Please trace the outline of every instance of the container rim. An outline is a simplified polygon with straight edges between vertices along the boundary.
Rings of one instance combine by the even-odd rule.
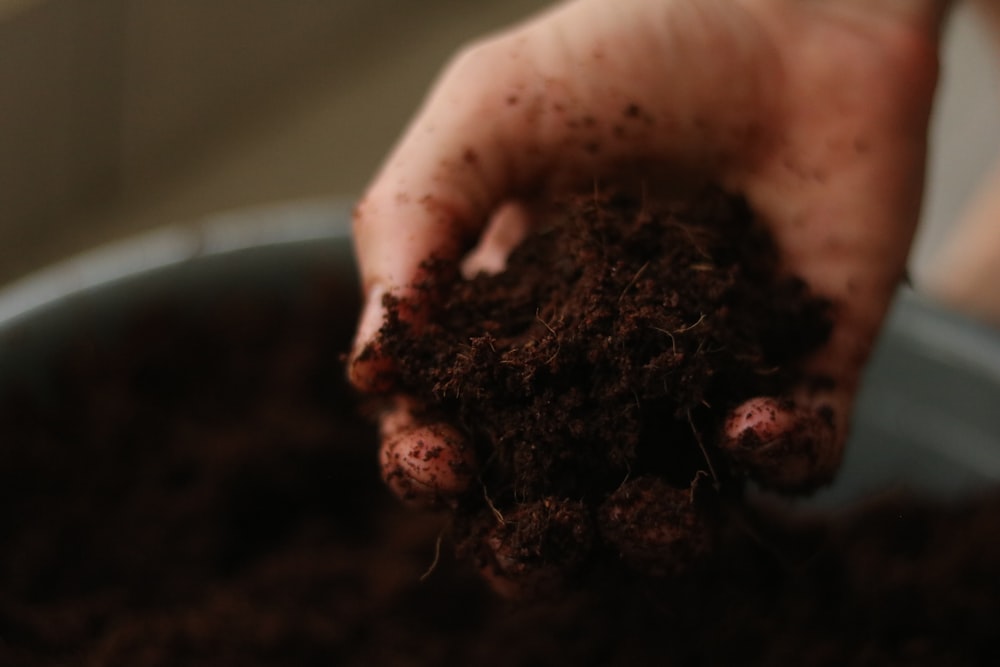
[[[192,223],[169,224],[93,248],[30,273],[0,288],[0,334],[39,311],[54,307],[64,300],[186,262],[253,249],[314,241],[350,239],[350,202],[338,199],[307,199],[250,207],[209,216]]]
[[[845,459],[835,482],[801,503],[808,508],[839,507],[898,482],[943,497],[953,497],[1000,484],[1000,358],[1000,332],[941,306],[908,288],[902,288],[893,303],[863,380],[854,415],[855,430],[848,442]],[[258,206],[210,216],[194,223],[168,225],[76,255],[0,288],[0,350],[10,342],[11,354],[0,354],[0,381],[9,367],[28,371],[44,354],[53,336],[70,335],[74,314],[103,301],[107,291],[126,292],[148,284],[147,275],[172,280],[184,266],[227,264],[225,256],[276,251],[272,257],[299,257],[313,245],[339,248],[335,254],[326,255],[342,269],[355,272],[350,249],[350,202],[333,199],[310,199]],[[234,261],[232,265],[253,266],[252,262]]]

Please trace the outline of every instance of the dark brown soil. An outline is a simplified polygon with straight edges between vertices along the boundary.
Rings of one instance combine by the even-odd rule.
[[[78,325],[72,345],[55,352],[48,368],[39,367],[35,380],[0,391],[0,666],[70,665],[84,667],[311,665],[782,665],[997,665],[996,627],[1000,621],[1000,496],[950,508],[897,499],[834,521],[808,523],[748,518],[719,532],[720,543],[685,576],[660,585],[622,575],[558,600],[517,606],[497,601],[474,572],[447,554],[424,582],[444,520],[402,511],[385,493],[376,468],[374,433],[358,417],[338,359],[348,344],[356,303],[328,281],[318,280],[293,299],[230,291],[194,309],[188,304],[151,304],[113,338]]]
[[[724,418],[739,404],[756,396],[784,397],[802,377],[801,360],[825,341],[830,331],[825,302],[810,295],[801,280],[782,274],[775,245],[741,199],[710,190],[692,202],[658,205],[620,195],[589,195],[569,200],[514,251],[503,273],[435,284],[433,266],[421,298],[441,305],[415,328],[396,315],[383,327],[379,344],[397,364],[393,387],[418,398],[432,417],[460,425],[473,443],[481,466],[481,483],[459,502],[457,530],[460,549],[486,565],[497,543],[515,569],[545,568],[572,575],[590,570],[596,561],[623,556],[630,566],[659,573],[682,565],[708,543],[712,495],[695,491],[712,485],[729,495],[738,494],[745,472],[717,445]],[[772,478],[759,474],[756,481],[768,486]],[[389,299],[393,314],[401,305]]]

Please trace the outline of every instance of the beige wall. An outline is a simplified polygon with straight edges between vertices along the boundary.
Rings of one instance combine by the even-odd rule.
[[[261,105],[294,72],[336,52],[337,40],[354,34],[340,26],[354,25],[364,13],[385,8],[386,0],[362,2],[246,0],[24,0],[0,15],[0,195],[6,224],[60,211],[64,205],[115,186],[119,177],[129,182],[147,175],[148,166],[176,150],[176,142],[210,129],[224,114],[245,112],[245,105]]]
[[[0,277],[18,273],[41,237],[61,228],[64,221],[155,179],[166,169],[175,168],[197,150],[198,142],[218,128],[268,108],[283,91],[323,63],[347,57],[365,33],[357,30],[372,13],[386,12],[397,0],[336,1],[330,0],[20,0],[15,4],[0,4]]]
[[[121,0],[105,0],[91,3],[40,1],[26,4],[0,19],[0,224],[4,238],[16,243],[38,232],[37,222],[63,213],[68,205],[107,193],[118,158],[116,128],[121,111],[119,106],[121,70],[111,65],[121,60]]]
[[[547,0],[75,0],[18,0],[18,6],[0,4],[0,284],[63,255],[148,227],[273,198],[354,193],[395,136],[443,61],[460,43],[547,4]]]
[[[354,2],[323,0],[129,0],[125,15],[125,45],[122,88],[121,155],[127,182],[146,175],[146,167],[163,159],[179,139],[209,132],[228,115],[242,115],[268,105],[302,70],[312,71],[318,63],[344,55],[352,40],[361,38],[356,29],[370,12],[381,11],[394,3],[381,0]]]
[[[277,199],[358,193],[446,58],[459,44],[547,5],[549,0],[0,0],[0,284],[67,254],[153,226]],[[1000,86],[981,20],[963,7],[948,34],[942,95],[935,119],[933,155],[924,228],[915,251],[917,271],[932,258],[981,173],[1000,149]]]

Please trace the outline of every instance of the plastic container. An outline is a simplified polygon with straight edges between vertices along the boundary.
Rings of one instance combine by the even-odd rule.
[[[138,303],[155,295],[181,295],[194,301],[224,287],[239,283],[247,290],[293,290],[318,266],[342,269],[344,284],[356,284],[349,232],[349,208],[341,203],[320,201],[256,209],[215,218],[195,226],[166,228],[74,258],[0,290],[0,386],[15,376],[44,382],[44,368],[51,349],[83,329],[110,331]],[[904,289],[895,303],[869,367],[857,405],[853,430],[842,469],[834,485],[799,503],[810,508],[835,509],[887,491],[905,489],[944,498],[961,496],[1000,483],[1000,335],[937,306]]]

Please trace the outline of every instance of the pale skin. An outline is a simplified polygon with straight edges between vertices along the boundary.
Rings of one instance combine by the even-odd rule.
[[[828,481],[839,462],[860,374],[891,297],[903,277],[909,245],[920,213],[928,123],[937,77],[939,31],[949,3],[930,0],[574,0],[462,51],[449,65],[357,207],[354,230],[358,260],[367,300],[355,343],[355,357],[371,343],[383,319],[382,294],[407,295],[427,257],[445,258],[457,268],[475,242],[479,265],[495,268],[531,220],[531,203],[554,192],[608,182],[656,193],[667,183],[713,182],[746,196],[756,214],[773,232],[788,269],[833,303],[834,328],[829,343],[809,361],[810,370],[834,379],[830,388],[796,388],[788,396],[756,398],[730,413],[720,442],[734,446],[748,429],[788,458],[787,472],[771,481],[776,488],[798,489]],[[387,480],[409,474],[406,491],[423,490],[435,502],[473,482],[474,475],[448,475],[474,467],[471,451],[449,434],[433,444],[435,429],[415,425],[402,398],[384,419],[382,456]],[[349,366],[350,380],[361,390],[387,392],[379,373],[393,364],[374,350]],[[448,455],[420,465],[398,464],[438,444]],[[790,442],[791,431],[811,434]],[[420,311],[405,313],[419,322]]]
[[[947,304],[1000,329],[1000,299],[994,286],[1000,281],[1000,160],[993,167],[992,172],[985,177],[972,201],[968,204],[952,236],[936,256],[920,287]],[[974,3],[979,11],[979,17],[985,21],[991,30],[993,38],[994,71],[1000,72],[1000,4],[994,0],[978,0]]]

